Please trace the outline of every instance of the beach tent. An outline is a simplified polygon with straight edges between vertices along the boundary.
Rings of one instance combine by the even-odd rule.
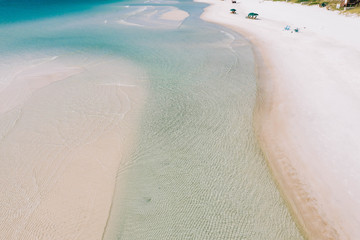
[[[256,19],[258,15],[259,14],[255,13],[252,12],[248,14],[248,18],[255,19]]]

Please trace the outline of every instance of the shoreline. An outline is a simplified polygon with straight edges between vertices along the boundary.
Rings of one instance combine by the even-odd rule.
[[[353,38],[351,26],[356,26],[359,18],[341,16],[333,12],[328,12],[318,8],[285,3],[261,2],[244,0],[232,5],[229,1],[197,0],[196,1],[210,4],[201,16],[203,20],[222,25],[240,33],[253,44],[255,57],[257,61],[258,81],[257,103],[254,113],[254,123],[259,142],[274,176],[301,230],[308,239],[357,239],[360,234],[356,226],[360,223],[360,219],[356,216],[360,209],[355,196],[359,194],[356,188],[360,183],[357,177],[348,178],[348,174],[360,167],[355,163],[357,145],[352,146],[353,155],[344,164],[342,159],[350,154],[340,148],[348,149],[342,142],[334,141],[335,137],[348,133],[346,127],[335,126],[344,122],[355,124],[359,114],[356,108],[347,109],[348,100],[345,92],[337,91],[339,87],[348,87],[358,89],[359,85],[351,79],[358,74],[355,62],[360,60],[359,49],[354,43],[359,40],[357,35]],[[328,118],[337,112],[343,112],[342,107],[354,113],[351,119],[338,117]],[[338,25],[330,26],[321,22],[322,17],[332,23],[346,23],[344,30],[340,30]],[[300,29],[300,33],[292,33],[282,30],[288,24]],[[247,12],[259,12],[259,20],[245,19]],[[309,16],[298,19],[290,15],[310,12]],[[237,8],[237,14],[229,14],[229,8]],[[339,65],[345,68],[343,73],[337,69]],[[333,110],[329,109],[333,104],[337,107]],[[339,62],[330,61],[341,57]],[[356,127],[353,136],[360,130]],[[321,89],[311,89],[315,85]],[[350,58],[344,60],[344,54]],[[337,168],[342,168],[340,174]],[[350,179],[353,184],[348,184]]]

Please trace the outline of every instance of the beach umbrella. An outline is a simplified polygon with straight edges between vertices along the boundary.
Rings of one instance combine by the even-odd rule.
[[[230,9],[231,14],[232,13],[235,13],[236,11],[236,9]]]

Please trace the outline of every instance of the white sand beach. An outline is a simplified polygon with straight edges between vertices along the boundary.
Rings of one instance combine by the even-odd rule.
[[[18,56],[8,59],[1,59],[1,70],[2,74],[0,96],[1,101],[0,108],[0,164],[1,202],[0,239],[14,240],[19,239],[50,239],[54,240],[75,239],[97,240],[102,238],[111,206],[118,168],[126,165],[126,157],[132,147],[135,136],[139,112],[145,97],[142,85],[146,75],[139,69],[128,62],[120,59],[97,56],[89,56],[78,58],[68,56],[33,58],[29,55],[27,59]]]
[[[315,6],[307,6],[282,2],[247,0],[241,0],[234,4],[230,1],[210,0],[198,0],[211,4],[201,17],[206,21],[221,24],[241,33],[253,43],[258,60],[259,79],[258,86],[258,108],[255,114],[257,133],[263,150],[268,158],[269,164],[300,226],[309,239],[319,240],[342,239],[360,239],[360,124],[360,70],[359,66],[360,58],[360,17],[346,16]],[[259,13],[258,20],[247,19],[246,15],[251,12]],[[236,8],[237,14],[230,14],[230,8]],[[283,30],[289,24],[290,30]],[[294,32],[295,27],[300,32]]]

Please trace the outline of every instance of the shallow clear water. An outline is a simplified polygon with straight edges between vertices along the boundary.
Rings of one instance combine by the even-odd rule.
[[[31,54],[36,51],[46,55],[75,56],[86,59],[89,55],[118,57],[132,62],[147,73],[149,80],[143,83],[148,93],[134,147],[131,155],[119,169],[113,204],[103,238],[107,240],[128,239],[302,239],[270,175],[253,133],[252,116],[256,93],[256,82],[254,58],[250,44],[237,34],[225,28],[201,21],[199,17],[205,5],[194,3],[190,1],[134,2],[121,2],[102,4],[79,1],[74,6],[69,3],[63,8],[52,13],[48,8],[40,8],[40,15],[34,10],[11,17],[11,21],[2,19],[0,27],[2,33],[0,49],[4,56]],[[169,11],[173,6],[186,11],[191,15],[182,22],[159,19],[160,14]],[[6,5],[4,0],[0,11],[17,7]],[[120,76],[107,74],[105,78],[114,80]],[[102,81],[88,76],[83,81]]]

